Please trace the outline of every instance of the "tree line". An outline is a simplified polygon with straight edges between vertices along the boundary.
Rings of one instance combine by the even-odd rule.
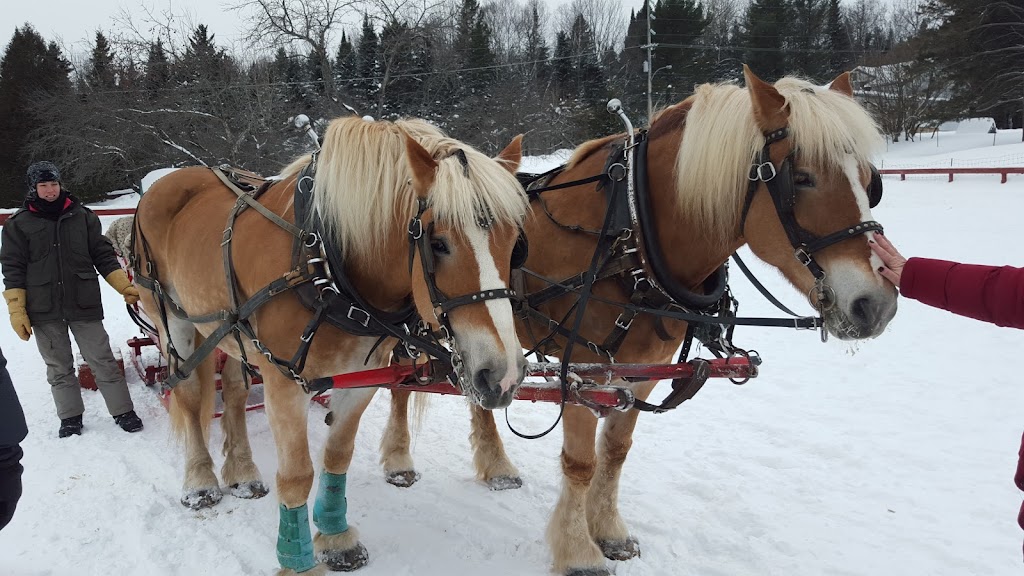
[[[408,116],[425,117],[455,136],[492,153],[523,132],[527,154],[548,153],[621,128],[604,110],[608,98],[619,97],[638,126],[647,117],[648,21],[651,29],[653,82],[650,98],[655,108],[682,100],[700,82],[739,81],[743,62],[767,80],[794,73],[823,84],[842,71],[859,66],[866,71],[858,91],[890,135],[912,134],[925,123],[973,115],[993,116],[1001,127],[1020,126],[1024,110],[1024,10],[1016,4],[989,0],[899,0],[893,5],[871,0],[656,0],[638,0],[627,18],[617,0],[576,0],[556,11],[538,0],[259,0],[244,0],[239,7],[252,37],[246,49],[229,50],[201,23],[180,34],[169,17],[147,28],[125,16],[112,29],[95,33],[89,54],[69,54],[26,23],[16,29],[0,60],[0,202],[14,207],[24,195],[23,169],[32,159],[49,158],[67,169],[69,188],[91,200],[110,190],[135,187],[146,172],[162,166],[229,163],[270,175],[308,148],[309,142],[291,126],[291,118],[300,112],[314,119],[318,131],[338,115],[355,114],[387,119]]]

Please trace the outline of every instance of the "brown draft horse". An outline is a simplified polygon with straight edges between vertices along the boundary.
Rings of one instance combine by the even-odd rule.
[[[691,290],[698,291],[706,278],[744,244],[779,271],[816,306],[815,277],[797,260],[765,182],[758,183],[744,223],[743,214],[753,159],[766,145],[766,134],[788,127],[788,135],[770,146],[770,159],[776,167],[792,152],[796,204],[794,212],[800,226],[821,237],[871,220],[868,192],[871,157],[883,142],[872,118],[854,101],[848,74],[840,75],[827,90],[795,78],[783,78],[771,86],[745,68],[746,89],[731,85],[702,85],[691,96],[657,114],[649,130],[648,166],[651,202],[658,240],[674,279]],[[638,412],[611,413],[598,437],[598,420],[589,409],[566,405],[563,421],[563,488],[547,531],[557,573],[594,576],[610,574],[604,559],[625,560],[638,555],[640,548],[618,510],[620,472],[631,445]],[[814,254],[835,297],[824,315],[828,332],[844,340],[879,336],[896,312],[896,290],[875,271],[880,264],[867,245],[872,232],[852,235]],[[575,276],[589,266],[597,239],[591,235],[570,231],[554,222],[600,230],[607,208],[605,195],[589,184],[548,193],[542,198],[551,217],[536,208],[524,227],[531,249],[524,268],[557,281]],[[497,488],[519,485],[516,469],[506,456],[491,413],[471,408],[474,458],[478,476]],[[665,341],[657,335],[653,317],[638,316],[614,359],[634,363],[671,363],[686,331],[686,323],[665,320],[664,329],[673,337]],[[576,150],[564,171],[547,184],[551,186],[601,173],[612,146],[624,140],[621,134],[585,143]],[[382,460],[390,474],[403,465],[412,470],[405,419],[407,395],[397,394],[393,399],[392,418],[382,442]],[[622,309],[592,301],[582,322],[581,336],[598,343],[610,333]],[[630,302],[623,283],[614,278],[594,284],[594,293],[608,300]],[[548,318],[562,319],[577,297],[568,295],[545,303],[539,308]],[[524,348],[535,345],[528,334],[548,334],[547,326],[517,324]],[[608,361],[577,345],[573,361]],[[656,383],[627,384],[639,399],[646,399]],[[528,294],[546,287],[544,283],[528,275]]]
[[[519,136],[495,160],[444,134],[424,121],[369,122],[353,117],[331,122],[316,164],[312,207],[344,254],[344,272],[362,297],[379,310],[395,310],[413,300],[420,316],[438,330],[430,285],[450,297],[508,288],[511,254],[529,205],[514,175],[522,155]],[[293,378],[287,377],[248,339],[243,339],[246,357],[258,367],[264,380],[266,411],[276,445],[279,466],[275,483],[281,508],[277,554],[284,574],[323,569],[352,570],[368,561],[356,529],[346,519],[345,481],[361,416],[376,389],[334,391],[331,401],[333,420],[325,448],[313,519],[319,531],[311,537],[306,504],[315,476],[306,432],[309,396]],[[225,224],[237,198],[209,168],[181,168],[157,181],[140,201],[135,220],[137,269],[158,280],[164,292],[192,318],[231,307],[222,257]],[[461,353],[461,380],[465,395],[491,408],[507,405],[523,377],[526,364],[514,330],[511,306],[507,298],[469,304],[449,311],[450,343]],[[222,495],[207,446],[214,394],[212,355],[172,391],[173,421],[187,448],[183,503],[190,506],[213,505]],[[251,208],[241,213],[233,225],[232,253],[241,303],[293,269],[293,236]],[[355,336],[324,323],[313,338],[302,376],[308,379],[388,365],[394,339],[375,347],[376,337]],[[291,358],[312,315],[291,290],[275,295],[250,320],[259,341],[278,357]],[[262,483],[250,453],[237,384],[225,386],[226,456],[223,480],[242,496],[259,496]],[[170,314],[157,323],[165,356],[169,342],[186,359],[220,324],[196,324]],[[288,222],[295,222],[293,194],[300,173],[313,159],[307,156],[292,164],[258,202]],[[419,209],[428,240],[411,253],[410,222]],[[142,304],[149,318],[162,319],[155,291],[143,289]],[[220,347],[237,360],[242,353],[234,336],[221,340]],[[428,255],[433,262],[434,278],[428,278],[420,265]]]

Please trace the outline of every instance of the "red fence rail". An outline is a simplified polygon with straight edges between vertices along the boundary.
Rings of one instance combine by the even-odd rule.
[[[921,175],[944,174],[948,174],[948,181],[952,182],[954,178],[954,174],[1001,174],[1001,183],[1006,183],[1008,174],[1024,174],[1024,167],[1010,167],[996,168],[976,167],[964,168],[950,167],[948,168],[916,168],[894,169],[883,169],[879,170],[879,174],[900,175],[900,180],[905,180],[907,175]]]
[[[104,209],[94,209],[93,212],[100,216],[127,215],[135,214],[136,210],[135,208],[114,208]],[[13,213],[0,213],[0,226],[2,226],[10,217]]]

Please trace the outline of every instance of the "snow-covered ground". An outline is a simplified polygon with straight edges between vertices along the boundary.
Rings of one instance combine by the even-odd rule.
[[[613,565],[617,575],[819,575],[998,576],[1022,573],[1021,532],[1014,522],[1022,497],[1012,481],[1023,423],[1024,387],[1015,362],[1024,346],[1024,333],[982,324],[904,300],[890,328],[878,339],[858,344],[820,343],[816,333],[750,328],[737,330],[736,344],[758,349],[765,361],[759,378],[742,387],[715,380],[673,414],[642,415],[623,476],[620,509],[643,548],[642,557]],[[130,387],[146,430],[129,436],[115,427],[97,392],[85,391],[85,435],[58,440],[56,418],[35,342],[22,343],[7,327],[0,327],[0,341],[32,429],[25,443],[25,493],[13,522],[0,535],[0,576],[270,574],[276,566],[277,511],[274,494],[254,502],[226,496],[216,508],[195,513],[178,504],[183,459],[156,395],[129,372]],[[468,439],[468,413],[461,398],[434,397],[413,448],[422,479],[409,490],[384,483],[376,449],[387,417],[388,393],[379,393],[364,417],[348,481],[349,521],[358,526],[372,559],[361,575],[479,574],[506,576],[549,573],[550,557],[542,534],[559,489],[560,431],[535,441],[518,440],[500,425],[510,456],[525,476],[521,490],[495,493],[474,480]],[[946,183],[944,179],[885,179],[885,199],[873,215],[886,225],[889,236],[906,254],[1024,266],[1024,177],[973,176]],[[1005,133],[1006,144],[991,147],[991,135],[942,135],[938,152],[947,158],[982,159],[1024,153],[1018,131]],[[276,458],[266,416],[258,411],[248,416],[257,464],[273,487]],[[516,403],[508,416],[521,431],[539,432],[556,418],[555,407]],[[105,287],[106,326],[119,346],[136,333],[116,293]],[[733,282],[744,314],[775,314],[736,271]],[[894,145],[886,162],[931,161],[934,141]],[[762,280],[787,302],[810,312],[776,274],[759,265]],[[310,407],[311,444],[318,453],[325,438],[324,408]],[[215,426],[210,442],[219,446],[223,436]],[[535,160],[528,169],[541,171],[548,163]]]

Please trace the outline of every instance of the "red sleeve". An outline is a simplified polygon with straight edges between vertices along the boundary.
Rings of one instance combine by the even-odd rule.
[[[1004,326],[1024,329],[1024,268],[971,265],[931,259],[911,258],[903,269],[900,286],[901,294],[926,304],[964,316]]]

